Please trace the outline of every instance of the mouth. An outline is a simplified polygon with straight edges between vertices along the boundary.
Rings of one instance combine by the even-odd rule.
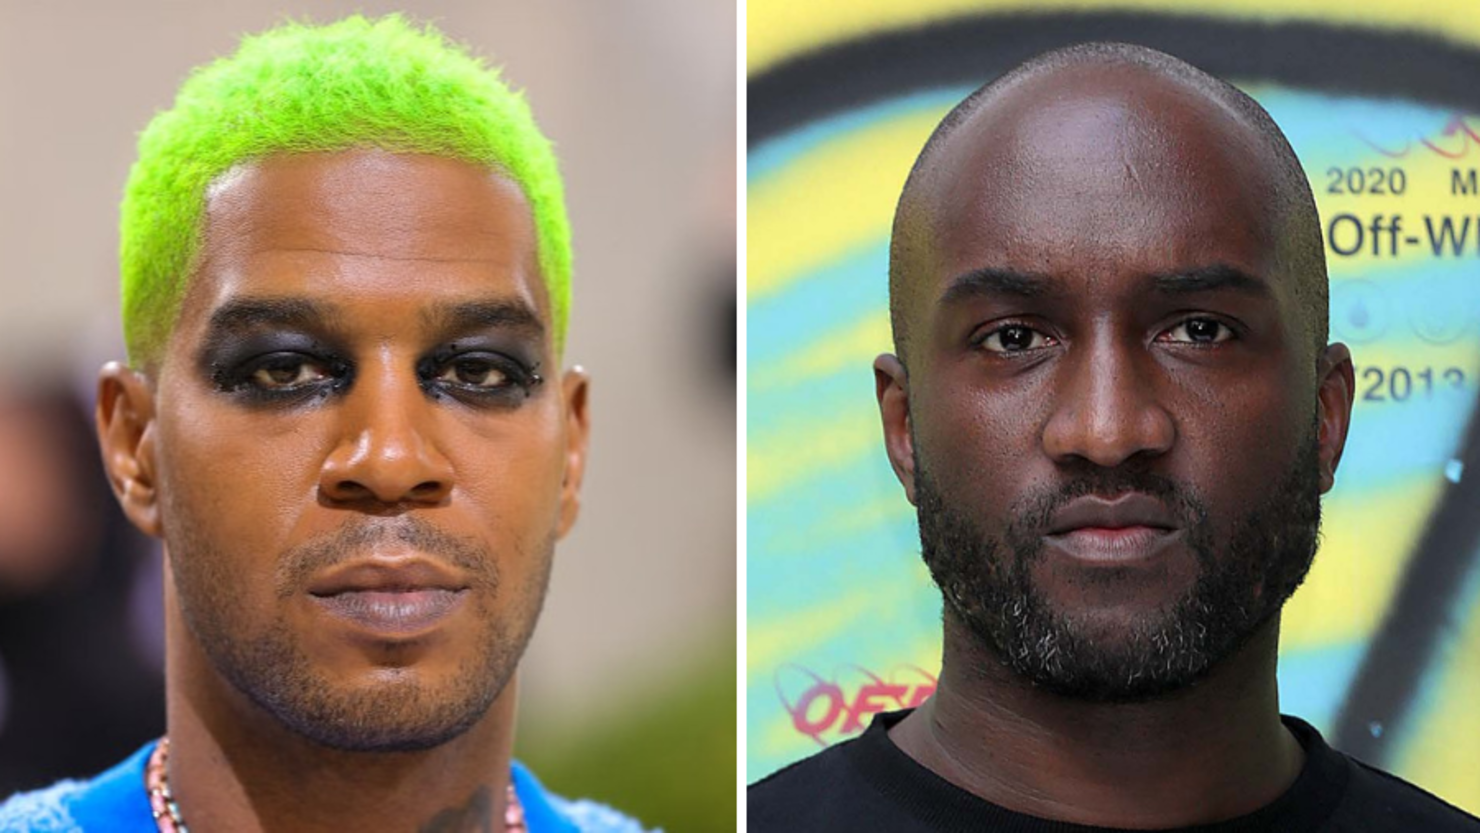
[[[1181,530],[1175,515],[1158,499],[1139,493],[1130,493],[1110,499],[1092,496],[1076,499],[1052,515],[1045,540],[1079,561],[1121,563],[1150,557],[1181,537]]]
[[[374,559],[341,565],[316,578],[308,588],[309,595],[318,606],[335,617],[381,635],[406,637],[415,635],[431,629],[454,612],[467,594],[469,585],[452,571],[439,563],[413,558],[409,559]]]
[[[352,590],[325,596],[313,595],[315,602],[332,614],[366,629],[389,635],[409,636],[423,632],[449,616],[461,601],[467,590],[425,589],[405,589],[393,590]]]
[[[1045,537],[1057,548],[1081,561],[1108,563],[1122,563],[1147,558],[1159,552],[1163,547],[1180,538],[1180,530],[1170,530],[1141,526],[1117,528],[1083,528]]]

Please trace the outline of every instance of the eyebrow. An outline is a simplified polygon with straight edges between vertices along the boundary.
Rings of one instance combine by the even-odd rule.
[[[341,314],[340,308],[334,304],[300,298],[239,298],[227,302],[213,312],[208,323],[208,341],[213,341],[228,333],[257,326],[304,327],[312,323],[332,328]],[[420,312],[423,326],[430,330],[461,331],[480,329],[506,328],[523,331],[534,337],[543,337],[545,325],[535,310],[524,301],[496,300],[438,303]]]
[[[543,337],[545,330],[545,324],[537,312],[522,300],[498,300],[439,303],[421,311],[422,324],[429,330],[464,331],[479,329],[510,329],[524,332],[533,337]]]
[[[1044,275],[994,267],[966,271],[952,280],[940,298],[940,305],[948,305],[966,298],[1004,296],[1026,299],[1057,294],[1053,279]],[[1234,266],[1220,263],[1191,269],[1148,275],[1153,292],[1170,295],[1183,295],[1227,290],[1258,297],[1270,297],[1271,290],[1267,282]]]
[[[310,322],[333,322],[339,315],[339,309],[335,305],[298,298],[239,298],[227,302],[213,312],[208,323],[208,333],[212,336],[257,325],[302,326]]]
[[[964,299],[976,297],[1009,296],[1020,298],[1030,298],[1043,296],[1051,293],[1051,281],[1046,276],[1007,269],[989,267],[969,271],[954,278],[943,293],[939,301],[940,305],[948,305]]]
[[[1228,290],[1259,297],[1269,297],[1271,293],[1270,285],[1262,279],[1227,264],[1215,264],[1181,272],[1151,275],[1155,292],[1176,295]]]

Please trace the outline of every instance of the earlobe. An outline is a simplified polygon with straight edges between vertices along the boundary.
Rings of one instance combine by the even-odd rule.
[[[114,493],[125,514],[135,526],[147,534],[158,537],[161,533],[154,440],[155,430],[153,391],[146,376],[113,361],[103,368],[99,376],[96,412],[96,426],[105,469]]]
[[[908,377],[902,361],[894,354],[881,354],[874,362],[876,393],[879,405],[886,449],[892,468],[904,488],[908,501],[915,503],[915,477],[912,427],[910,423]]]
[[[1344,449],[1353,408],[1355,387],[1354,369],[1349,350],[1344,344],[1337,343],[1326,347],[1317,369],[1319,374],[1317,442],[1320,471],[1320,491],[1324,494],[1334,486],[1335,474]]]
[[[565,423],[565,454],[558,536],[563,538],[574,525],[579,513],[580,503],[580,489],[583,478],[589,432],[588,400],[590,383],[587,374],[577,365],[564,374],[561,381]]]

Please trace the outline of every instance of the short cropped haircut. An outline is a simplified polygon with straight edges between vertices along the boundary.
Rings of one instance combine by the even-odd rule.
[[[1175,57],[1144,46],[1112,42],[1090,42],[1057,49],[1036,56],[975,90],[944,117],[924,145],[907,178],[895,215],[890,249],[889,282],[891,322],[896,351],[903,359],[908,339],[903,300],[910,257],[902,226],[909,209],[909,195],[940,145],[996,93],[1024,80],[1067,67],[1101,63],[1134,66],[1182,84],[1227,109],[1236,120],[1251,128],[1265,149],[1267,161],[1272,165],[1273,199],[1279,233],[1277,261],[1294,281],[1294,297],[1310,329],[1317,356],[1321,355],[1329,336],[1329,288],[1322,229],[1308,178],[1288,140],[1264,108],[1238,88]]]
[[[374,148],[391,152],[437,155],[488,167],[517,183],[530,207],[537,237],[538,264],[550,297],[556,350],[562,349],[570,302],[570,231],[556,158],[522,96],[502,83],[497,72],[429,26],[418,26],[395,14],[375,19],[353,16],[322,27],[292,22],[243,40],[236,54],[196,69],[180,88],[173,108],[157,115],[142,133],[120,210],[120,258],[123,328],[131,365],[149,367],[161,360],[201,246],[207,189],[215,179],[238,165],[273,155]]]

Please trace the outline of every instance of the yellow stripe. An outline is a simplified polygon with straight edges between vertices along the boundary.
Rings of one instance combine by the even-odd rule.
[[[1383,490],[1329,498],[1323,508],[1323,542],[1304,587],[1294,595],[1282,614],[1281,650],[1318,647],[1338,642],[1370,638],[1385,613],[1409,555],[1445,482],[1437,476],[1404,479]]]
[[[839,373],[849,373],[862,380],[870,379],[873,360],[878,354],[893,350],[888,310],[881,307],[863,318],[840,329],[824,333],[821,338],[784,362],[754,368],[750,374],[749,384],[752,392],[762,391],[801,384]]]
[[[785,60],[826,46],[860,38],[868,34],[921,26],[964,14],[984,12],[1019,12],[1130,11],[1268,21],[1312,21],[1334,25],[1359,25],[1408,30],[1470,43],[1480,43],[1480,16],[1466,3],[1428,3],[1417,6],[1410,0],[1245,0],[1033,0],[811,0],[796,3],[788,0],[750,0],[747,7],[747,62],[749,74],[760,73]]]
[[[1454,644],[1436,658],[1445,663],[1433,707],[1425,713],[1415,715],[1420,722],[1405,734],[1411,738],[1404,746],[1396,772],[1409,780],[1423,785],[1437,795],[1473,814],[1480,813],[1480,779],[1476,779],[1477,757],[1473,739],[1480,738],[1480,710],[1474,706],[1480,699],[1480,609],[1468,612],[1468,622]]]
[[[748,245],[748,297],[753,300],[773,293],[797,278],[865,245],[875,245],[888,238],[894,206],[915,157],[946,110],[942,108],[878,123],[813,149],[751,187],[747,191]]]
[[[798,420],[765,437],[752,437],[747,444],[747,501],[761,501],[807,477],[818,476],[819,470],[840,467],[869,453],[883,454],[881,425],[876,410],[860,406],[845,414],[828,414],[825,419]]]
[[[869,613],[877,602],[869,593],[856,593],[830,600],[820,597],[817,604],[797,609],[798,612],[769,617],[763,622],[751,622],[747,628],[747,668],[751,671],[764,670],[773,672],[776,667],[825,643],[847,630],[861,617]]]
[[[815,526],[801,531],[800,536],[804,540],[811,538],[819,543],[835,541],[839,538],[867,530],[877,530],[881,524],[889,524],[916,520],[916,509],[905,499],[902,486],[895,489],[885,489],[878,497],[858,506],[823,517]],[[922,571],[922,581],[918,583],[921,590],[926,592],[933,586],[927,572]],[[879,449],[880,459],[885,459],[881,440]]]

